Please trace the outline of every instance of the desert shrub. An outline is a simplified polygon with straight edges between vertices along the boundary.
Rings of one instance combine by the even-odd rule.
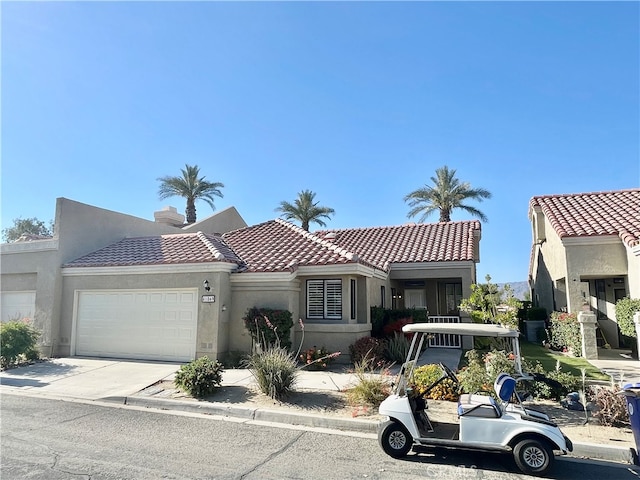
[[[359,339],[349,346],[350,355],[352,363],[355,365],[365,360],[371,364],[370,367],[381,367],[385,362],[386,341],[382,339],[367,336]]]
[[[495,349],[483,355],[476,350],[469,350],[465,355],[468,364],[457,373],[461,390],[468,393],[483,392],[493,393],[493,385],[495,380],[500,373],[507,373],[511,375],[515,373],[515,364],[513,354],[502,350],[495,350]]]
[[[381,368],[377,374],[374,366],[373,359],[365,355],[360,361],[354,364],[354,374],[356,378],[356,384],[346,391],[347,403],[353,407],[362,407],[368,409],[376,409],[389,394],[391,387],[391,381],[388,373]]]
[[[580,391],[584,388],[582,378],[567,372],[562,371],[559,362],[554,370],[546,371],[539,361],[532,365],[523,359],[523,371],[532,374],[541,374],[553,381],[558,382],[559,385],[551,385],[540,380],[525,382],[526,389],[534,398],[560,400],[566,397],[569,392]]]
[[[203,356],[187,364],[181,366],[175,376],[174,384],[178,387],[196,398],[201,398],[212,394],[220,386],[222,379],[223,366],[219,362],[212,360],[207,356]]]
[[[581,356],[582,348],[580,328],[576,313],[552,312],[551,317],[551,324],[550,328],[551,338],[551,346],[555,349],[570,352],[576,357]]]
[[[588,393],[590,401],[596,405],[596,411],[594,415],[602,425],[609,426],[620,427],[629,426],[630,421],[627,406],[627,402],[624,395],[620,394],[617,386],[610,387],[600,386],[592,386]]]
[[[418,367],[414,370],[412,388],[416,394],[423,395],[429,386],[441,378],[443,374],[441,367],[436,364],[429,364]],[[426,395],[426,398],[437,400],[457,401],[458,395],[457,387],[451,379],[447,378],[443,380]]]
[[[14,320],[0,324],[0,365],[3,369],[23,361],[27,361],[34,360],[39,358],[39,352],[37,347],[37,343],[40,336],[39,332],[27,322],[18,320]]]
[[[465,353],[467,365],[460,369],[457,374],[461,391],[469,393],[473,393],[485,391],[490,393],[492,390],[492,386],[488,382],[487,372],[483,361],[478,351],[474,349]]]
[[[392,362],[403,364],[405,360],[410,346],[410,343],[406,336],[402,333],[395,332],[392,337],[387,340],[385,353],[387,358]]]
[[[636,312],[640,311],[640,299],[633,299],[626,297],[615,303],[615,313],[617,322],[622,335],[628,337],[636,337],[636,332],[633,317]]]
[[[299,354],[298,358],[299,362],[303,364],[302,368],[306,368],[308,370],[326,370],[331,362],[341,353],[339,352],[332,353],[324,347],[318,348],[315,346],[306,350]]]
[[[284,398],[293,392],[297,380],[298,370],[296,357],[285,348],[272,345],[258,352],[251,354],[245,364],[250,371],[256,381],[260,391],[274,399],[280,399]]]
[[[293,326],[292,313],[286,310],[279,310],[253,307],[248,309],[243,319],[245,326],[250,333],[255,347],[264,348],[274,345],[289,349],[291,345],[290,333]]]

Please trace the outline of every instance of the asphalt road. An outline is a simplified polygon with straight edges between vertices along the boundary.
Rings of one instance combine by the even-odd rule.
[[[434,454],[411,455],[404,460],[395,460],[385,455],[370,435],[357,436],[243,423],[236,420],[223,420],[204,415],[157,411],[89,402],[74,402],[8,394],[3,394],[0,400],[1,417],[0,432],[0,476],[3,480],[22,479],[226,479],[437,479],[441,480],[534,478],[520,474],[509,456],[438,452]],[[638,478],[637,470],[626,465],[561,459],[557,461],[551,478],[591,480],[610,478],[621,480]]]

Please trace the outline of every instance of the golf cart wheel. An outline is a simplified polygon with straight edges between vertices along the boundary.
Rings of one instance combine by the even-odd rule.
[[[553,466],[554,456],[552,449],[544,442],[534,439],[525,439],[517,443],[513,451],[515,461],[519,469],[526,474],[536,474],[540,475],[545,473]]]
[[[381,428],[378,435],[380,444],[385,453],[394,458],[398,458],[406,456],[413,446],[413,439],[405,427],[397,421],[387,421]]]

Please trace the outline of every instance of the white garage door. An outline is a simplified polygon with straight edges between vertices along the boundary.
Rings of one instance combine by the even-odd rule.
[[[36,291],[23,291],[21,292],[2,292],[0,296],[0,305],[1,313],[0,320],[4,322],[14,320],[19,320],[25,318],[33,319],[35,315],[35,303]]]
[[[197,290],[159,290],[87,291],[79,292],[78,299],[75,341],[75,355],[174,361],[189,361],[195,358],[197,319]]]

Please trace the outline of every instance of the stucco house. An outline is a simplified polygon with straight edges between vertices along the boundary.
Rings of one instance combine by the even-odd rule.
[[[538,196],[531,199],[529,209],[533,238],[529,275],[531,297],[535,304],[546,308],[548,312],[557,311],[579,312],[586,305],[597,314],[598,323],[608,343],[614,347],[619,347],[619,333],[615,316],[615,303],[626,296],[640,299],[640,188],[606,192]]]
[[[54,238],[5,244],[0,247],[2,321],[27,315],[42,332],[43,354],[51,356],[95,356],[173,361],[187,361],[203,355],[220,358],[232,351],[248,352],[252,342],[242,319],[250,307],[285,309],[304,322],[305,347],[316,345],[347,353],[349,344],[371,332],[370,306],[425,308],[433,316],[450,316],[459,321],[459,299],[470,295],[470,285],[476,281],[476,264],[479,260],[480,222],[471,221],[333,230],[310,233],[279,218],[249,227],[234,208],[225,209],[195,224],[183,225],[184,217],[170,207],[154,214],[155,222],[64,199],[57,199]],[[296,343],[302,335],[299,326],[294,333]]]

